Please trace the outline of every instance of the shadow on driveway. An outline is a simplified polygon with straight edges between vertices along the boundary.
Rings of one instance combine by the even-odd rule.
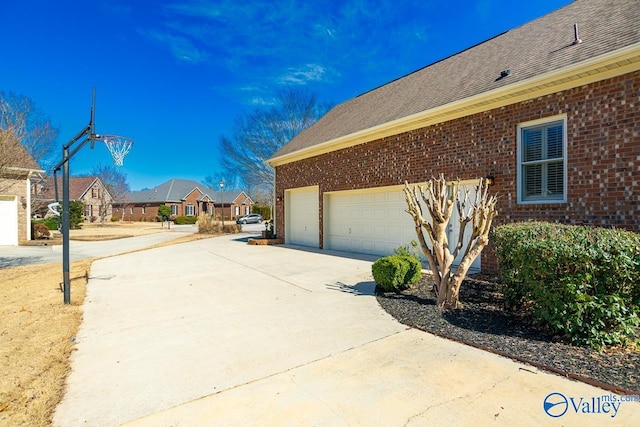
[[[39,263],[44,257],[32,256],[28,257],[0,257],[0,268],[16,267],[21,265]]]

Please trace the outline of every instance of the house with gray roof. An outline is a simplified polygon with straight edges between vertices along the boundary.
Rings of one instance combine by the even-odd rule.
[[[172,179],[149,190],[130,192],[125,199],[126,201],[115,205],[114,214],[126,221],[155,221],[159,218],[158,207],[164,205],[171,206],[172,217],[181,216],[197,216],[201,214],[206,214],[218,217],[224,215],[225,219],[233,219],[251,213],[252,199],[242,190],[224,191],[218,191],[207,187],[193,180],[177,179]]]
[[[491,192],[499,195],[497,224],[532,219],[640,230],[640,88],[640,9],[638,0],[575,0],[571,4],[340,104],[274,154],[267,162],[275,169],[276,233],[288,243],[321,248],[384,255],[416,238],[412,218],[405,212],[406,204],[402,192],[403,182],[421,183],[442,173],[471,187],[482,177],[493,177]],[[496,264],[491,250],[485,250],[475,266],[493,270]],[[451,237],[458,235],[457,222],[452,221]]]

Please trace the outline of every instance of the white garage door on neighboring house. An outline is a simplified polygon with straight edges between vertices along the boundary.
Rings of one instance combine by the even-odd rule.
[[[18,245],[18,219],[17,198],[14,196],[0,196],[0,245]]]
[[[287,244],[292,244],[319,248],[319,188],[316,186],[287,190],[285,192],[285,239]]]
[[[372,189],[324,193],[324,247],[328,249],[384,256],[392,254],[394,249],[400,246],[408,245],[412,240],[417,240],[413,220],[406,211],[407,207],[402,185]],[[459,224],[455,213],[449,228],[448,238],[452,245],[458,236]],[[474,262],[473,268],[480,268],[480,257]],[[422,211],[427,216],[426,208]],[[470,183],[469,188],[474,191]]]

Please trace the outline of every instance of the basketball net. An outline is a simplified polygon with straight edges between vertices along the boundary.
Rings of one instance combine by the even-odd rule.
[[[123,166],[123,162],[124,158],[131,148],[133,144],[133,140],[128,138],[116,135],[100,135],[95,138],[103,141],[107,147],[113,158],[115,165],[119,166]]]

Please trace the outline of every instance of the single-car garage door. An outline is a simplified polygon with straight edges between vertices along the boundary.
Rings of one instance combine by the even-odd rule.
[[[289,190],[285,191],[285,239],[287,244],[293,244],[318,248],[319,246],[319,188],[316,186]]]
[[[373,189],[324,193],[324,247],[329,249],[385,256],[392,254],[394,249],[400,246],[408,245],[412,240],[417,240],[413,221],[410,215],[406,212],[407,206],[402,186],[393,186]],[[453,213],[448,232],[449,242],[453,245],[458,236],[459,225],[457,212]],[[480,269],[480,256],[473,263],[472,268]],[[464,183],[473,192],[473,182]],[[459,262],[462,254],[460,254],[454,264]],[[423,212],[426,218],[427,212],[425,207]],[[468,235],[471,232],[469,223]]]
[[[15,196],[0,196],[0,245],[18,245],[18,224],[17,201]]]

